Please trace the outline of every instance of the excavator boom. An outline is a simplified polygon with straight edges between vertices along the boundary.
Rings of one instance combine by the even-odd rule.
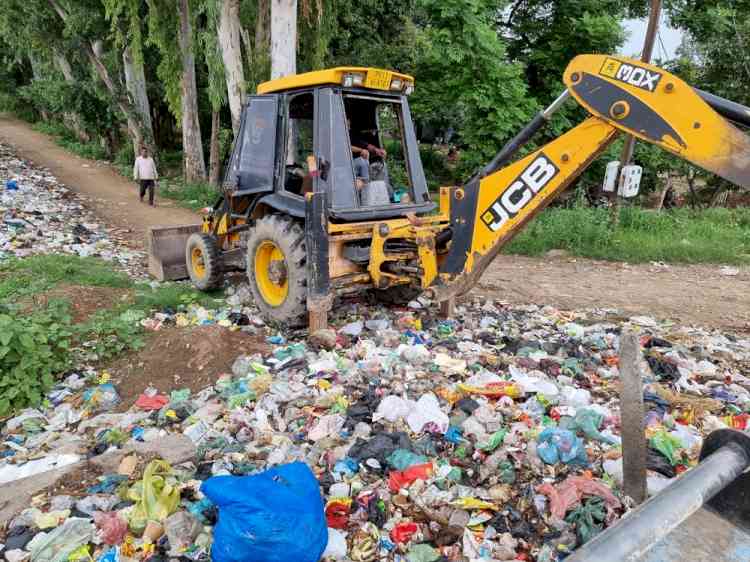
[[[568,92],[534,120],[513,139],[483,171],[463,187],[454,189],[451,195],[451,245],[440,267],[438,278],[431,288],[440,301],[465,293],[474,286],[484,271],[505,244],[585,170],[594,159],[604,151],[620,132],[629,133],[644,141],[658,146],[739,186],[750,187],[750,138],[720,115],[703,99],[706,94],[695,90],[679,78],[657,67],[623,58],[600,55],[581,55],[572,61],[563,75]],[[502,167],[548,119],[567,94],[575,98],[592,116],[568,132],[527,156],[509,165]]]

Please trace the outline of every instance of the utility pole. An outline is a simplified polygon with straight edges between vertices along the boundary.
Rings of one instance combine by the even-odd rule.
[[[651,6],[648,25],[641,57],[642,62],[649,63],[651,60],[658,29],[662,6],[662,0],[651,0]],[[626,135],[620,158],[620,166],[618,172],[618,178],[623,168],[629,164],[632,159],[636,140],[633,135]],[[613,227],[619,223],[620,203],[618,195],[620,179],[616,184],[618,184],[610,194],[611,208],[611,222]]]

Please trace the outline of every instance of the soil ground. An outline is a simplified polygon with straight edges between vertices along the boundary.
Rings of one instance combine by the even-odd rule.
[[[127,410],[149,384],[166,394],[176,389],[190,388],[191,392],[197,392],[214,383],[219,374],[230,373],[232,364],[239,355],[265,354],[270,352],[270,348],[261,337],[249,335],[239,331],[232,331],[217,325],[184,328],[166,327],[149,334],[144,348],[126,354],[104,368],[109,372],[120,393],[122,411]]]
[[[99,310],[103,310],[132,300],[133,294],[132,290],[120,288],[73,285],[63,285],[41,294],[35,295],[29,304],[32,306],[53,299],[64,299],[70,302],[73,324],[83,323]]]
[[[554,257],[532,258],[502,255],[490,267],[472,294],[519,304],[549,304],[561,309],[604,308],[618,308],[629,314],[643,315],[743,332],[750,331],[750,269],[744,267],[734,277],[723,274],[719,265],[682,266],[678,265],[627,264],[566,257],[556,253]],[[143,244],[143,234],[148,226],[185,224],[198,222],[198,216],[165,200],[157,200],[157,206],[152,208],[138,203],[135,184],[119,175],[105,163],[89,161],[71,154],[59,147],[47,136],[32,130],[28,124],[0,113],[0,139],[16,147],[21,155],[50,170],[69,187],[84,196],[100,216],[113,227],[127,229],[136,244]]]

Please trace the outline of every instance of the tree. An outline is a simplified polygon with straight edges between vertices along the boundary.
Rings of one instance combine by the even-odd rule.
[[[218,0],[221,5],[218,25],[217,29],[218,41],[221,51],[226,80],[226,86],[232,118],[232,127],[234,134],[238,131],[242,107],[246,94],[246,89],[241,46],[241,31],[239,15],[240,4],[239,0]]]
[[[147,144],[154,150],[154,134],[144,66],[142,33],[143,7],[141,0],[102,0],[106,10],[106,17],[111,23],[111,29],[114,36],[114,43],[117,48],[122,49],[122,60],[126,86],[131,102],[138,114]],[[134,146],[134,154],[138,153],[139,147],[133,138]]]
[[[182,109],[181,113],[182,121],[184,175],[187,182],[201,181],[206,179],[206,169],[202,145],[202,140],[198,110],[198,96],[195,69],[195,58],[193,46],[193,25],[190,8],[190,0],[179,0],[179,42],[182,60]]]
[[[271,79],[296,74],[297,22],[297,0],[271,0]]]
[[[461,169],[465,175],[470,173],[489,160],[517,129],[519,124],[528,120],[535,109],[535,103],[528,95],[521,65],[509,62],[504,42],[493,29],[490,6],[483,0],[419,0],[419,7],[422,11],[422,30],[418,33],[416,73],[418,78],[413,103],[415,113],[422,118],[442,120],[453,125],[466,149],[461,158]]]

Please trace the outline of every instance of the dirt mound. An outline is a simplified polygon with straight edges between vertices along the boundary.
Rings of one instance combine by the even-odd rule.
[[[23,300],[22,304],[24,308],[30,311],[35,308],[43,305],[50,300],[59,299],[70,301],[73,323],[81,323],[86,321],[97,311],[111,308],[119,304],[132,301],[133,291],[129,289],[109,287],[104,287],[73,285],[62,285],[45,292]]]
[[[103,368],[109,371],[122,397],[121,409],[128,409],[147,386],[152,385],[163,393],[182,388],[190,388],[191,392],[197,392],[214,383],[221,374],[231,372],[231,365],[239,354],[270,353],[270,348],[261,336],[252,336],[242,332],[234,332],[220,326],[214,325],[185,328],[169,327],[149,335],[144,348],[121,357]]]

